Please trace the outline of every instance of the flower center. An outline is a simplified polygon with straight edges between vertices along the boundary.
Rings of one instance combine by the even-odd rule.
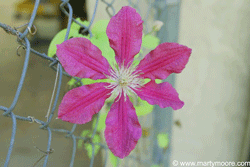
[[[128,84],[128,82],[124,79],[120,79],[119,81],[119,85],[124,87],[125,86],[129,85]]]
[[[144,81],[141,77],[140,79],[139,76],[141,73],[138,73],[141,71],[136,71],[136,67],[135,67],[132,65],[126,67],[123,65],[119,66],[121,67],[116,67],[115,69],[111,69],[109,70],[110,74],[111,75],[106,77],[114,82],[109,83],[111,84],[107,87],[109,89],[113,89],[111,93],[118,97],[119,94],[119,99],[123,93],[124,96],[126,100],[126,95],[129,94],[133,93],[135,94],[134,90],[135,90],[143,86],[144,85]]]

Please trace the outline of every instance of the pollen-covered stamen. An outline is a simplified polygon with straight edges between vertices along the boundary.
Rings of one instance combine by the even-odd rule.
[[[119,96],[118,100],[121,96],[123,94],[126,100],[126,95],[132,93],[136,93],[132,90],[135,89],[137,89],[143,86],[144,84],[144,80],[141,78],[139,78],[140,73],[141,75],[140,71],[136,71],[136,67],[132,65],[128,66],[121,65],[120,67],[117,66],[113,69],[111,69],[109,70],[110,74],[107,78],[112,80],[112,81],[108,87],[105,88],[109,89],[113,89],[111,93],[115,95],[115,96]]]

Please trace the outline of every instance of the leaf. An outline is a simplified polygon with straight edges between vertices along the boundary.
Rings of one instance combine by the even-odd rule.
[[[118,163],[118,159],[110,150],[109,152],[109,158],[111,163],[113,167],[116,167]]]
[[[91,40],[91,42],[95,45],[102,51],[102,55],[106,58],[111,66],[113,66],[114,63],[116,63],[115,59],[115,55],[114,50],[110,47],[109,42],[109,40],[106,33],[107,26],[109,22],[109,20],[101,20],[99,21],[93,25],[92,32],[94,37]]]
[[[159,79],[155,79],[155,82],[158,84],[162,83],[163,81]]]
[[[99,38],[95,38],[95,37],[91,39],[91,42],[95,45],[102,51],[102,55],[106,58],[111,66],[115,64],[113,63],[116,63],[115,59],[115,55],[114,50],[110,47],[108,38],[106,34],[101,35],[103,36],[99,36]]]
[[[87,153],[90,159],[92,158],[92,145],[88,143],[87,143],[84,145],[86,150],[87,150]],[[101,139],[99,135],[97,134],[95,135],[94,136],[92,141],[94,142],[92,143],[100,143]],[[94,154],[95,156],[98,152],[100,148],[100,145],[94,145]]]
[[[84,130],[81,135],[82,137],[86,137],[89,132],[90,134],[90,131],[88,130]],[[78,148],[81,148],[83,144],[83,140],[79,140],[78,143]]]
[[[107,115],[107,113],[103,113],[99,115],[99,118],[97,127],[97,131],[99,132],[105,128],[106,127],[105,122]],[[98,119],[94,118],[92,125],[92,129],[94,129],[96,125],[96,120]]]
[[[48,57],[53,57],[56,53],[57,48],[56,47],[57,44],[61,44],[64,41],[67,30],[68,29],[64,29],[60,31],[54,36],[54,37],[51,42],[49,46],[48,53]],[[84,36],[81,34],[79,34],[79,30],[81,26],[74,22],[71,25],[71,26],[69,34],[68,39],[74,37],[84,37],[89,39],[88,37]],[[75,19],[84,25],[88,26],[89,24],[89,22],[87,21],[81,21],[80,18]]]
[[[162,148],[167,148],[167,147],[169,143],[169,141],[168,134],[162,133],[161,133],[157,135],[157,139],[159,147]]]
[[[145,35],[142,39],[142,46],[149,49],[154,49],[159,45],[160,41],[161,40],[157,37],[150,35]]]
[[[84,147],[87,151],[87,153],[90,159],[91,157],[92,159],[92,145],[88,143],[86,143],[85,142]],[[88,130],[84,130],[81,135],[83,137],[89,137],[89,139],[92,135],[92,131]],[[100,143],[101,139],[99,135],[97,134],[95,134],[92,140],[93,143]],[[94,154],[95,156],[98,152],[100,148],[100,145],[94,145]],[[79,140],[78,143],[78,148],[82,148],[83,146],[83,140]]]
[[[143,55],[143,49],[141,48],[140,52],[136,55],[135,56],[133,61],[133,65],[136,66],[138,65],[143,58],[142,53]]]
[[[146,101],[142,100],[140,97],[131,95],[130,98],[130,99],[134,106],[136,111],[137,116],[143,116],[147,115],[153,111],[154,106],[150,104]],[[144,82],[145,84],[151,81],[151,80],[147,78],[148,79],[144,79]]]
[[[79,31],[81,27],[80,25],[73,21],[71,25],[71,29],[74,29]],[[79,18],[76,19],[76,20],[81,23],[81,24],[86,26],[87,28],[89,26],[90,22],[88,21],[83,21]]]
[[[92,30],[91,30],[95,37],[96,38],[100,38],[100,35],[101,37],[104,33],[106,36],[106,32],[107,26],[109,22],[109,20],[101,20],[97,22],[93,25],[93,26]]]
[[[67,84],[72,87],[75,83],[77,80],[75,78],[71,78],[68,82]]]
[[[81,79],[81,80],[83,84],[83,85],[87,85],[95,83],[106,82],[112,82],[112,80],[108,79],[101,79],[93,80],[88,78],[85,78]]]
[[[62,30],[55,35],[51,42],[49,46],[48,53],[48,57],[53,57],[56,53],[57,48],[56,47],[57,44],[61,44],[64,40],[67,30],[68,29],[64,29]],[[71,37],[78,35],[78,31],[73,29],[71,29],[69,35],[68,40]]]
[[[138,97],[137,105],[134,105],[136,112],[137,116],[144,116],[152,112],[154,107],[155,106],[151,105],[146,101],[145,101]]]

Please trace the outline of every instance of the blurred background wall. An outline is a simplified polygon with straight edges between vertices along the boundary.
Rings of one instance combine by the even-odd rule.
[[[175,112],[175,119],[180,119],[183,125],[183,129],[174,128],[173,145],[174,149],[172,158],[177,160],[192,161],[238,161],[247,158],[249,152],[243,153],[249,146],[249,131],[247,127],[249,123],[250,83],[250,55],[250,21],[249,17],[250,11],[249,1],[245,0],[201,0],[191,0],[189,1],[182,1],[181,7],[179,39],[179,43],[186,45],[193,49],[192,56],[185,70],[176,78],[176,87],[185,104],[183,108]]]
[[[247,128],[249,123],[249,105],[250,83],[249,66],[250,62],[249,53],[250,22],[249,20],[250,8],[248,0],[192,0],[186,1],[181,1],[179,43],[192,48],[193,52],[189,62],[181,74],[176,75],[176,88],[185,105],[182,109],[174,112],[174,120],[181,122],[181,127],[175,126],[173,130],[173,143],[172,160],[185,161],[233,161],[246,160],[248,155],[249,137],[249,132]],[[44,119],[52,92],[55,77],[55,73],[49,66],[49,62],[31,54],[29,67],[24,87],[17,106],[14,112],[24,116],[34,115],[39,119]],[[6,33],[1,28],[0,33],[0,78],[0,104],[7,106],[11,104],[19,81],[23,63],[24,55],[17,57],[16,52],[17,45],[15,37]],[[9,166],[23,166],[33,163],[42,156],[33,146],[46,149],[47,132],[39,129],[39,125],[21,121],[18,122],[17,138]],[[72,142],[63,135],[53,133],[52,147],[57,151],[50,156],[49,166],[68,166],[71,154]],[[11,132],[11,122],[8,118],[0,116],[0,166],[3,166],[8,149]],[[0,4],[0,22],[13,26],[19,26],[27,21],[14,18],[14,4],[20,0],[2,0]],[[37,28],[46,29],[45,33],[41,32],[41,36],[46,35],[50,38],[54,32],[59,31],[60,22],[53,20],[37,19]],[[81,166],[89,163],[86,153],[82,150],[78,150],[75,166]],[[105,9],[106,5],[100,2],[98,6],[95,22],[101,19],[109,19]],[[94,1],[88,0],[87,4],[88,20],[90,20],[93,13]],[[56,119],[53,127],[62,127],[70,130],[71,125]],[[45,53],[49,43],[38,43],[36,47]],[[114,3],[116,11],[123,5],[124,1],[118,0]],[[64,77],[63,90],[69,78]],[[99,166],[101,160],[95,159],[95,165]],[[80,126],[77,132],[81,132],[84,126]],[[62,91],[60,101],[65,91]],[[91,127],[88,123],[86,128]]]

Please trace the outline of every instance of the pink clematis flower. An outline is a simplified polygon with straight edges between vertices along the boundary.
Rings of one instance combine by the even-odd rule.
[[[106,99],[112,95],[117,96],[107,116],[106,121],[105,137],[108,146],[115,156],[122,158],[126,157],[135,147],[142,133],[140,124],[133,105],[127,95],[135,94],[152,105],[158,105],[163,108],[167,107],[171,107],[175,110],[182,108],[184,104],[179,98],[177,92],[169,83],[165,82],[158,84],[155,83],[155,79],[166,79],[172,73],[180,73],[184,68],[187,63],[192,50],[185,46],[174,43],[163,43],[147,54],[137,67],[133,66],[133,57],[140,52],[142,40],[143,21],[138,13],[133,8],[126,6],[121,9],[115,16],[111,18],[106,31],[111,47],[115,52],[118,67],[113,69],[102,55],[101,51],[87,39],[83,38],[73,38],[68,40],[57,46],[57,55],[63,67],[70,75],[82,78],[99,79],[112,79],[111,83],[96,83],[75,88],[68,92],[64,97],[59,107],[58,118],[71,123],[80,124],[84,124],[91,121],[93,115],[99,112],[104,104]],[[151,81],[145,84],[143,80],[150,77]]]

